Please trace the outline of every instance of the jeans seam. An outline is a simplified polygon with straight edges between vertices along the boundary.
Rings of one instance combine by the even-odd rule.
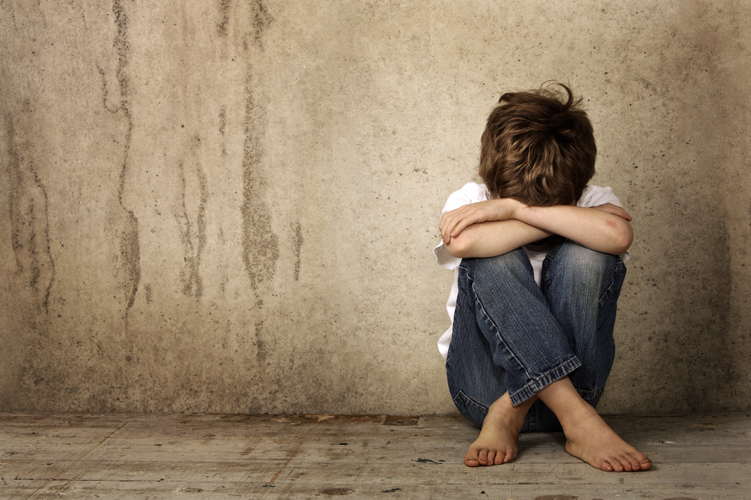
[[[479,307],[484,317],[492,327],[494,335],[501,343],[504,349],[524,372],[527,379],[531,379],[532,378],[524,365],[510,347],[504,340],[500,334],[497,326],[490,316],[488,315],[482,302],[478,297],[476,292],[474,289],[474,280],[471,285],[476,307]]]
[[[625,269],[625,266],[619,258],[618,258],[612,272],[611,279],[607,287],[600,297],[598,301],[598,307],[601,308],[604,304],[606,298],[609,294],[613,287],[618,281],[618,276],[620,272],[619,266],[623,266]]]
[[[461,390],[459,390],[457,394],[453,399],[454,402],[459,398],[463,399],[465,403],[470,405],[486,414],[488,410],[488,408],[478,403],[473,399]]]
[[[478,403],[463,391],[459,390],[456,395],[452,400],[455,406],[463,416],[477,425],[481,426],[485,417],[488,412],[488,408]],[[469,412],[466,412],[467,406],[479,412],[483,416],[480,421],[475,420]],[[464,412],[457,403],[457,400],[460,400],[465,408]]]
[[[550,287],[551,283],[548,277],[548,273],[543,271],[546,271],[544,264],[546,260],[552,262],[555,258],[560,247],[560,245],[556,245],[551,251],[547,253],[543,260],[543,265],[542,269],[541,280],[545,285],[546,287]],[[574,241],[572,240],[564,240],[567,241]]]

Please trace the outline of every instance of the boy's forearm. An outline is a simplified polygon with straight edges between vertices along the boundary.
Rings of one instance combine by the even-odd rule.
[[[444,214],[440,227],[447,250],[456,257],[465,258],[469,257],[482,258],[504,254],[521,246],[537,241],[554,234],[573,240],[593,250],[611,254],[621,254],[629,248],[634,235],[629,222],[630,216],[620,208],[610,204],[590,208],[562,205],[547,207],[531,207],[509,198],[474,203]]]
[[[633,231],[628,221],[621,217],[595,208],[587,208],[572,206],[557,205],[550,207],[538,207],[524,206],[515,211],[515,219],[535,227],[570,239],[593,250],[610,254],[620,254],[629,249],[633,239]]]
[[[485,222],[473,224],[467,227],[458,235],[445,244],[446,248],[454,257],[465,258],[481,258],[492,257],[504,254],[523,246],[543,239],[551,235],[551,233],[517,220],[504,220],[500,221]]]

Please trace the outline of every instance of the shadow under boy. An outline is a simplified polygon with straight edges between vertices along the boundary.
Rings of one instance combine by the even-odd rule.
[[[587,185],[595,172],[596,147],[591,123],[568,87],[559,83],[535,91],[504,94],[490,115],[483,135],[479,173],[485,184],[468,184],[447,199],[440,225],[442,241],[434,250],[438,264],[457,271],[447,307],[453,324],[439,341],[439,350],[444,355],[450,392],[457,409],[482,428],[478,439],[470,446],[464,460],[467,466],[503,464],[516,458],[519,432],[564,430],[567,452],[604,471],[636,471],[649,469],[653,464],[646,456],[621,439],[600,417],[594,407],[602,394],[615,354],[613,334],[617,302],[626,270],[624,265],[633,237],[629,216],[610,189]]]

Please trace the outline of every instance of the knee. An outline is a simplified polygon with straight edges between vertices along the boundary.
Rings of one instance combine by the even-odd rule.
[[[596,286],[600,286],[608,276],[612,276],[616,268],[618,257],[616,256],[595,251],[571,241],[563,244],[549,256],[548,274],[552,277],[564,275],[570,280],[579,283],[590,283]]]
[[[516,276],[527,272],[531,273],[531,265],[523,249],[519,248],[515,250],[495,257],[468,259],[462,260],[472,271],[475,276],[480,275],[503,275],[510,274]]]

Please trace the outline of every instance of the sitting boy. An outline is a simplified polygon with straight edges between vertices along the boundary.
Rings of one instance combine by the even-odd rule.
[[[518,451],[518,433],[564,431],[567,452],[606,472],[648,470],[653,463],[643,454],[621,439],[602,419],[594,408],[602,393],[614,359],[613,332],[617,301],[626,271],[624,264],[633,238],[629,216],[610,189],[587,185],[595,172],[596,147],[590,121],[567,86],[560,84],[535,91],[504,94],[490,115],[482,138],[479,174],[486,184],[468,184],[447,199],[440,225],[442,241],[434,250],[438,263],[456,272],[447,308],[452,319],[452,327],[439,339],[439,349],[445,358],[449,388],[455,405],[465,417],[482,427],[479,437],[469,448],[464,460],[467,466],[503,464],[514,459]]]

